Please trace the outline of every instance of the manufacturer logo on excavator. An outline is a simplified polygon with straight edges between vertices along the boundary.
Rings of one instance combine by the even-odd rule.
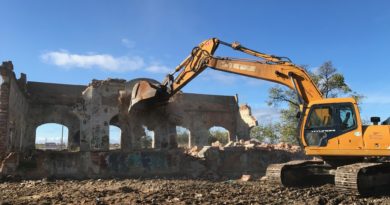
[[[323,130],[312,130],[311,133],[323,133],[326,132],[324,133],[330,132],[334,132],[337,130],[333,129],[327,129]]]
[[[226,63],[221,66],[231,69],[242,70],[246,71],[250,71],[252,72],[256,70],[256,67],[254,66],[245,65],[236,63]]]

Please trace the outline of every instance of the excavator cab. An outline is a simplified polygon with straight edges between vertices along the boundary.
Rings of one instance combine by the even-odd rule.
[[[355,99],[351,98],[332,98],[310,103],[309,104],[306,109],[305,115],[302,121],[301,130],[302,141],[305,147],[305,150],[308,155],[338,155],[342,152],[349,153],[356,153],[364,147],[364,142],[362,124],[359,113],[359,110]]]
[[[308,146],[318,146],[323,147],[327,145],[329,140],[333,138],[341,135],[357,128],[357,124],[356,113],[354,107],[352,103],[335,103],[331,104],[320,104],[312,106],[306,121],[304,135],[305,140]]]

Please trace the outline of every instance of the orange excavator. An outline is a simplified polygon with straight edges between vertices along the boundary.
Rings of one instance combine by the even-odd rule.
[[[370,118],[374,125],[364,126],[361,120],[358,106],[355,98],[324,98],[319,90],[306,71],[293,63],[289,58],[265,54],[245,47],[236,42],[231,44],[214,38],[204,41],[194,48],[189,56],[169,74],[161,84],[157,84],[146,81],[140,81],[133,87],[129,111],[144,108],[148,106],[164,104],[177,92],[199,74],[207,68],[274,82],[284,85],[295,91],[300,102],[299,121],[299,130],[298,137],[306,155],[318,157],[322,160],[302,160],[270,165],[267,169],[266,176],[269,182],[286,186],[302,186],[334,182],[337,189],[363,195],[386,190],[390,184],[390,165],[384,158],[390,156],[390,126],[385,123],[379,125],[380,118],[374,117]],[[238,51],[254,56],[256,60],[221,57],[214,56],[215,51],[221,44]]]

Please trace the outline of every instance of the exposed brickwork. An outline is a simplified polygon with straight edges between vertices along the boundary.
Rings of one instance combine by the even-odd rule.
[[[13,67],[11,65],[10,67],[10,62],[3,62],[3,63],[0,67],[1,82],[0,87],[0,159],[2,160],[6,156],[8,149],[7,150],[8,138],[8,125],[9,105],[10,86],[9,79],[10,70],[12,72]]]

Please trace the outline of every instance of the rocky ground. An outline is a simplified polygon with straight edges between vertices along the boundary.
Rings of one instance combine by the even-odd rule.
[[[65,180],[60,180],[50,181],[46,180],[3,182],[0,183],[0,201],[4,204],[390,204],[390,197],[386,196],[376,197],[365,197],[349,196],[334,190],[334,186],[330,184],[318,187],[304,188],[299,189],[295,188],[287,188],[275,186],[270,186],[263,182],[258,180],[254,181],[228,180],[224,181],[216,181],[185,179],[113,179],[109,180],[85,180],[81,181]]]

